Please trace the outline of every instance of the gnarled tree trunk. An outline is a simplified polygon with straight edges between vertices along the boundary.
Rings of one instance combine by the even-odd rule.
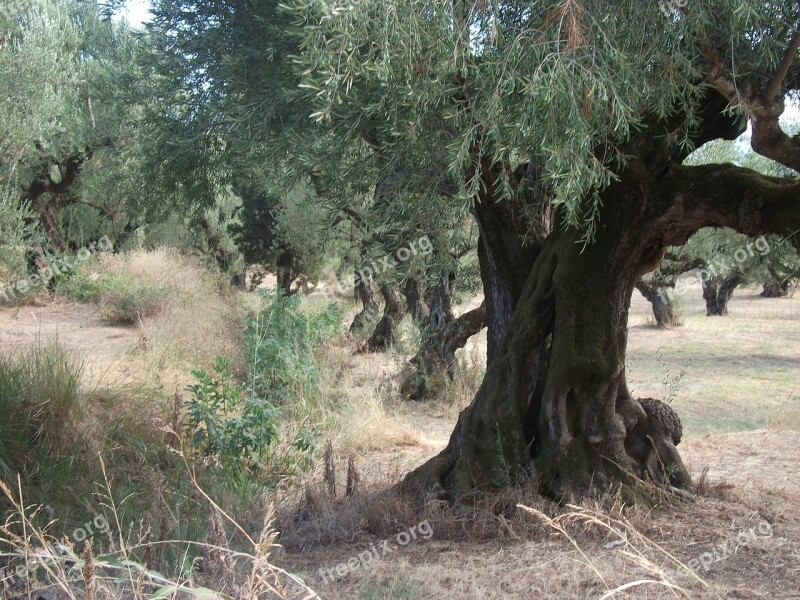
[[[398,327],[406,311],[405,305],[396,285],[390,284],[384,284],[379,287],[384,300],[384,310],[382,318],[378,322],[374,330],[367,343],[367,348],[372,351],[385,351],[396,345],[398,340]]]
[[[362,304],[362,310],[356,314],[349,328],[350,332],[356,332],[362,330],[368,323],[372,322],[378,313],[380,308],[377,298],[377,288],[374,282],[371,278],[366,278],[362,279],[356,274],[356,283],[354,291],[356,297]]]
[[[504,487],[537,472],[542,492],[552,496],[586,492],[592,483],[603,486],[607,475],[628,471],[643,475],[653,463],[652,454],[657,447],[671,476],[654,469],[653,477],[687,487],[690,480],[673,445],[681,438],[679,428],[650,426],[646,409],[628,394],[624,376],[628,304],[642,262],[652,258],[645,240],[632,235],[622,247],[613,243],[622,227],[603,240],[598,239],[591,252],[581,253],[576,234],[556,232],[546,240],[523,290],[503,340],[489,366],[485,380],[471,405],[462,414],[447,450],[408,477],[407,485],[423,483],[446,493],[452,500],[460,493]]]
[[[453,380],[457,372],[456,350],[464,347],[469,338],[481,331],[486,326],[487,316],[485,301],[479,308],[468,311],[455,319],[452,310],[452,282],[449,277],[443,277],[430,296],[431,306],[428,323],[422,345],[416,355],[411,359],[400,386],[402,397],[413,400],[422,400],[433,395],[446,383]]]
[[[736,287],[741,284],[743,279],[740,273],[736,272],[732,274],[724,277],[720,277],[712,275],[703,279],[702,283],[703,291],[703,297],[706,303],[707,316],[724,316],[728,314],[727,304],[731,298]]]
[[[789,288],[788,284],[774,281],[764,282],[762,291],[760,295],[766,298],[779,298],[787,296],[789,293]]]
[[[410,313],[416,325],[423,327],[427,324],[430,314],[430,309],[425,298],[425,291],[422,283],[418,277],[409,275],[401,287],[401,292],[404,296]]]
[[[760,296],[768,298],[775,298],[784,297],[789,294],[791,281],[789,278],[783,277],[779,274],[771,260],[768,259],[767,268],[771,279],[763,284],[763,290]]]
[[[640,280],[635,286],[647,301],[651,303],[654,316],[657,325],[662,328],[671,328],[678,325],[677,318],[671,301],[665,288],[656,284],[650,283]]]
[[[617,180],[601,192],[599,223],[592,244],[584,250],[577,232],[560,230],[550,233],[537,249],[510,319],[494,319],[488,291],[489,325],[505,322],[505,337],[499,337],[484,380],[472,403],[461,414],[446,450],[408,475],[400,488],[417,493],[436,493],[453,502],[477,492],[494,490],[534,476],[541,492],[551,497],[576,498],[618,484],[633,493],[633,476],[648,477],[660,484],[691,490],[691,479],[676,448],[682,433],[679,419],[669,406],[657,400],[632,398],[624,378],[629,301],[637,279],[658,265],[666,248],[683,244],[693,232],[704,226],[730,227],[748,235],[788,233],[800,228],[800,184],[762,175],[731,165],[682,166],[664,133],[668,126],[652,125],[635,136],[622,150],[631,157]],[[498,291],[515,289],[506,261],[482,261],[484,281],[495,281]],[[709,131],[701,128],[695,141],[699,143],[721,123],[708,119]],[[726,136],[738,133],[734,124],[728,125]],[[514,229],[506,232],[506,241],[517,238]],[[721,102],[711,103],[710,108],[722,112]],[[489,239],[484,222],[481,235]]]

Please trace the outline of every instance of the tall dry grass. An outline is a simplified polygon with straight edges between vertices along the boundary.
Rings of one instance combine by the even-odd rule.
[[[110,323],[134,326],[141,335],[132,357],[143,373],[161,385],[182,387],[190,381],[189,373],[194,368],[210,368],[216,355],[228,357],[241,368],[243,319],[237,303],[237,297],[223,278],[207,269],[198,259],[186,256],[171,248],[163,247],[150,250],[135,250],[128,253],[99,255],[97,259],[80,264],[75,274],[59,286],[59,291],[70,298],[96,303]]]

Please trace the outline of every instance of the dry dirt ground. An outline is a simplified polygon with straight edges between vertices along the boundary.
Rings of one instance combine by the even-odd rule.
[[[128,358],[135,352],[141,336],[136,329],[109,326],[92,306],[69,303],[58,303],[45,306],[26,306],[0,309],[0,353],[6,354],[36,344],[44,344],[55,340],[68,350],[83,364],[84,385],[117,385],[126,378],[126,365]]]
[[[566,528],[573,542],[541,519],[512,508],[517,500],[525,499],[553,517],[560,512],[522,493],[501,507],[455,518],[435,504],[418,515],[395,515],[383,499],[333,503],[334,513],[318,519],[317,530],[347,521],[327,543],[304,544],[299,533],[287,537],[286,549],[277,557],[281,565],[301,575],[324,598],[388,599],[393,598],[598,598],[621,585],[635,584],[613,595],[619,598],[800,598],[800,449],[797,443],[800,426],[800,299],[761,299],[755,290],[737,290],[727,318],[705,318],[699,289],[690,289],[683,302],[684,325],[666,332],[653,328],[647,303],[634,295],[630,323],[628,373],[634,394],[669,399],[684,419],[686,435],[680,449],[702,490],[693,502],[671,501],[651,511],[620,508],[605,514],[625,520],[613,534],[577,515]],[[366,488],[376,492],[443,448],[464,400],[431,406],[409,405],[391,400],[391,377],[402,363],[402,356],[348,354],[340,368],[350,371],[351,384],[388,397],[389,421],[382,415],[373,444],[336,439],[339,463],[354,451]],[[86,380],[109,382],[125,378],[125,365],[140,340],[136,330],[107,326],[90,307],[63,304],[0,310],[0,351],[7,352],[52,337],[84,359]],[[431,527],[433,537],[420,536],[383,554],[380,541],[400,534],[424,518]],[[328,571],[365,551],[380,555],[332,580]],[[695,579],[677,566],[676,560],[695,568]],[[480,354],[483,342],[479,338],[465,351]],[[370,527],[377,519],[386,527]]]

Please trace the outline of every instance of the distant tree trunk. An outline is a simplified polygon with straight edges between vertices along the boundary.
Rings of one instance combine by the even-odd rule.
[[[226,248],[221,231],[216,231],[209,221],[205,216],[200,219],[201,227],[206,237],[206,242],[208,246],[208,251],[221,273],[230,275],[231,285],[241,289],[245,289],[246,277],[246,271],[236,271],[233,266],[237,261],[239,254],[235,247]],[[203,248],[198,246],[199,250],[203,251]]]
[[[42,196],[35,197],[31,204],[38,214],[43,229],[47,235],[50,246],[56,251],[63,252],[67,249],[66,245],[62,238],[58,224],[58,212],[60,208],[60,203],[57,197],[48,202],[45,201]]]
[[[384,351],[389,349],[396,345],[398,340],[398,328],[401,321],[406,312],[406,307],[396,285],[390,284],[385,284],[380,286],[380,290],[384,300],[384,312],[382,317],[377,324],[367,343],[368,349],[372,351]]]
[[[734,289],[742,283],[743,279],[741,274],[737,272],[725,277],[710,276],[702,281],[703,293],[703,297],[706,303],[707,316],[724,316],[728,314],[727,305],[733,294]]]
[[[659,285],[639,280],[635,286],[643,296],[651,303],[653,312],[657,325],[662,328],[671,328],[677,325],[677,320],[671,300],[668,295],[665,288]]]
[[[773,265],[769,261],[767,264],[767,269],[770,275],[770,281],[765,282],[763,285],[762,297],[773,298],[785,297],[789,294],[790,282],[789,278],[782,278]]]
[[[337,280],[341,280],[345,273],[349,270],[351,266],[350,261],[347,257],[343,257],[340,261],[338,268],[337,266],[336,274]]]
[[[487,319],[485,302],[478,307],[467,312],[445,324],[439,330],[429,332],[421,348],[411,360],[409,370],[400,385],[402,397],[412,400],[422,400],[434,395],[440,384],[455,379],[458,365],[455,354],[456,350],[464,347],[471,336],[478,334],[486,325]]]
[[[293,274],[290,268],[282,267],[278,267],[277,272],[277,286],[284,295],[288,297],[296,293],[292,289],[291,285],[293,280]]]
[[[774,281],[772,281],[763,283],[763,289],[760,295],[766,298],[778,298],[787,296],[789,292],[789,285]]]
[[[30,203],[39,216],[42,226],[48,237],[51,246],[55,249],[62,252],[67,248],[62,238],[58,224],[58,213],[61,208],[73,204],[74,200],[71,196],[73,188],[86,162],[92,158],[93,152],[89,147],[82,153],[77,153],[66,158],[62,163],[58,164],[43,162],[39,171],[30,185],[22,194],[22,200]],[[60,177],[57,181],[52,178],[53,167],[57,167]],[[52,196],[49,200],[45,198],[48,194]]]
[[[411,276],[406,279],[401,288],[401,293],[405,296],[407,305],[415,324],[421,327],[426,327],[430,313],[430,309],[426,300],[424,293],[423,285],[418,277]]]
[[[292,283],[298,278],[298,274],[294,269],[294,255],[291,251],[280,252],[276,260],[276,265],[277,287],[282,291],[285,296],[290,297],[299,291],[300,287],[299,285],[292,290]]]
[[[379,304],[377,300],[377,290],[374,281],[370,278],[361,279],[356,275],[358,283],[354,288],[355,296],[362,304],[362,309],[354,318],[350,326],[349,331],[354,332],[361,331],[367,324],[373,321],[379,310]]]
[[[420,399],[429,395],[434,387],[438,387],[433,382],[442,380],[453,373],[448,373],[450,360],[444,356],[444,333],[447,326],[455,319],[452,309],[452,288],[450,276],[442,276],[438,284],[432,288],[426,296],[427,319],[423,326],[423,338],[420,349],[410,361],[403,373],[400,387],[402,396],[411,399]]]

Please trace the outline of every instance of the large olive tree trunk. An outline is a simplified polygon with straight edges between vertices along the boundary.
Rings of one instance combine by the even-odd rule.
[[[534,476],[541,492],[551,497],[574,498],[621,483],[626,491],[635,477],[647,477],[661,484],[691,490],[691,479],[676,448],[682,434],[679,418],[669,406],[654,399],[636,399],[629,393],[625,378],[628,309],[631,295],[638,277],[656,268],[668,246],[682,245],[694,231],[705,226],[730,227],[749,235],[790,232],[800,228],[800,184],[766,177],[732,165],[681,166],[661,127],[639,133],[623,150],[632,157],[618,179],[601,193],[601,211],[594,241],[584,249],[576,232],[559,230],[548,234],[538,249],[510,317],[494,315],[488,289],[489,325],[505,322],[505,336],[498,338],[484,381],[470,405],[462,412],[446,449],[410,474],[400,486],[406,491],[441,494],[452,502],[477,492],[494,490]],[[515,287],[507,275],[508,264],[496,260],[481,263],[489,266],[483,281],[497,281],[496,290],[507,291]],[[518,231],[498,229],[482,221],[481,234],[484,239],[515,239]]]

